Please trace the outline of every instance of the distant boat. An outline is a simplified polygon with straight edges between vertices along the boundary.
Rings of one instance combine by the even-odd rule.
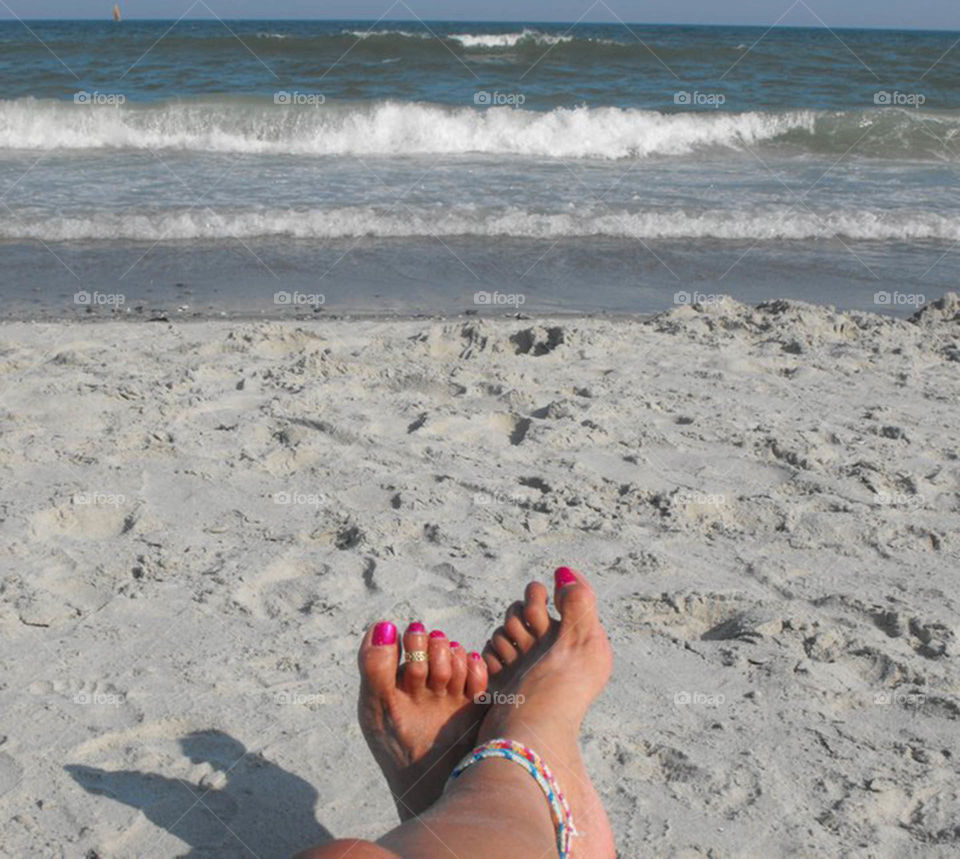
[[[113,20],[118,23],[122,20],[121,10],[120,9],[119,4],[115,4],[113,8]]]

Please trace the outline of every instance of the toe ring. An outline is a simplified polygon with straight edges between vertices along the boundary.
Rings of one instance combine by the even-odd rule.
[[[426,651],[409,651],[405,653],[404,662],[424,662],[428,660],[428,655]]]

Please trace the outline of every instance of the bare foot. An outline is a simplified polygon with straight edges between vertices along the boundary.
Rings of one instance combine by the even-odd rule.
[[[597,612],[597,597],[583,575],[561,566],[555,573],[555,602],[562,619],[550,618],[547,607],[547,589],[537,581],[527,586],[524,601],[510,605],[503,625],[494,633],[483,652],[490,674],[490,695],[494,702],[480,729],[479,743],[497,737],[520,741],[537,752],[550,767],[569,802],[579,835],[573,839],[572,855],[577,859],[610,859],[616,855],[613,835],[605,810],[580,757],[578,741],[582,719],[611,676],[613,654]]]
[[[452,769],[476,744],[478,729],[487,708],[474,699],[486,690],[487,674],[485,663],[478,653],[469,654],[456,642],[448,641],[443,632],[435,630],[428,635],[422,623],[411,623],[403,637],[404,652],[426,652],[429,660],[399,664],[400,652],[395,625],[380,621],[366,632],[358,657],[361,676],[358,716],[363,734],[392,791],[401,821],[419,815],[438,799]]]

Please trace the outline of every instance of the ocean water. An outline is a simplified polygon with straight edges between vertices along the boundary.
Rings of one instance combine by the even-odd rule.
[[[725,294],[749,301],[789,297],[902,314],[956,286],[960,272],[960,47],[955,33],[665,26],[410,22],[3,22],[0,31],[0,315],[107,313],[259,314],[496,311],[645,312]]]

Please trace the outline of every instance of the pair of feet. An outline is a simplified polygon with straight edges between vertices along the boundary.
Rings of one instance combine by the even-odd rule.
[[[421,623],[411,623],[402,637],[403,653],[427,653],[425,661],[401,661],[401,644],[396,626],[384,620],[369,628],[358,653],[361,678],[358,715],[363,734],[389,785],[402,820],[421,815],[439,798],[453,768],[477,744],[499,736],[519,741],[536,750],[553,769],[570,802],[577,828],[583,833],[576,856],[609,857],[615,853],[609,822],[580,758],[578,744],[580,725],[589,707],[608,680],[612,669],[612,651],[598,616],[596,595],[583,575],[562,566],[555,573],[554,601],[561,618],[549,614],[547,588],[537,581],[528,584],[523,599],[508,606],[503,624],[495,631],[481,652],[469,652],[438,629],[428,633]]]

